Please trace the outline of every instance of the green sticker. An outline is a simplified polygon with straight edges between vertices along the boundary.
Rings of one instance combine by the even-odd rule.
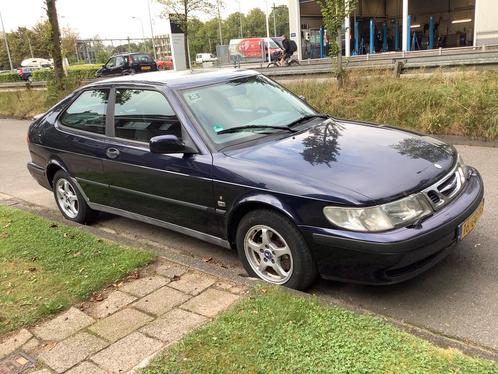
[[[219,132],[223,130],[224,130],[224,126],[220,124],[216,124],[212,126],[214,127],[213,128],[215,132]]]

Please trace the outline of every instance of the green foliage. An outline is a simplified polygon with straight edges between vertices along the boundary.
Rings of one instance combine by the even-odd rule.
[[[48,69],[44,69],[34,70],[32,73],[32,80],[35,81],[46,81],[50,80],[54,78],[54,74],[53,69],[47,68]]]
[[[97,238],[77,228],[53,222],[35,215],[6,207],[0,205],[0,306],[0,335],[27,325],[32,324],[49,315],[65,309],[71,305],[88,297],[94,292],[117,281],[136,269],[152,261],[152,255]]]
[[[336,56],[341,50],[341,46],[337,41],[338,37],[343,25],[345,17],[353,13],[356,8],[358,0],[317,0],[320,7],[326,29],[330,39],[332,41],[329,52],[330,56]]]
[[[421,339],[399,330],[378,317],[358,314],[339,307],[322,304],[317,299],[303,297],[275,288],[260,287],[252,296],[247,298],[213,322],[201,329],[192,333],[169,351],[156,359],[143,373],[148,374],[179,373],[387,373],[498,373],[498,365],[490,361],[469,357],[456,350],[439,348]]]
[[[0,82],[13,82],[20,81],[21,79],[18,73],[16,72],[8,72],[4,73],[0,73]]]

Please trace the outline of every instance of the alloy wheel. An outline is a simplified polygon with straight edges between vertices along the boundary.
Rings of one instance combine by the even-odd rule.
[[[249,229],[246,234],[244,240],[244,251],[249,264],[256,274],[262,279],[270,283],[277,284],[284,284],[291,278],[293,271],[293,257],[290,248],[282,236],[277,231],[266,225],[256,225]]]
[[[74,219],[78,216],[79,210],[79,204],[78,197],[73,187],[66,178],[62,178],[57,181],[55,189],[58,204],[60,208],[69,218]]]

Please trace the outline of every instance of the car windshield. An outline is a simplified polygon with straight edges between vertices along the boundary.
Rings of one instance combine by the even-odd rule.
[[[181,91],[183,98],[187,105],[211,140],[218,148],[243,142],[265,136],[270,132],[283,131],[277,127],[289,126],[304,117],[318,115],[315,111],[304,102],[277,84],[262,76],[254,76],[247,78],[238,79],[228,82]],[[243,126],[248,128],[244,131],[227,132],[223,131]]]

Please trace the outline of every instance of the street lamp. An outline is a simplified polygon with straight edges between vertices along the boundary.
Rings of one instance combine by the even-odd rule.
[[[153,25],[151,13],[150,4],[150,0],[145,0],[147,1],[148,11],[149,20],[151,32],[152,41],[152,45],[153,49],[154,59],[157,60],[157,57],[156,46],[154,38]]]
[[[142,34],[142,38],[145,43],[145,36],[143,22],[140,17],[132,16],[132,19],[135,19],[139,21],[141,25]]]
[[[4,36],[4,40],[8,57],[11,72],[13,70],[13,66],[9,48],[7,35],[5,31],[3,20],[1,13],[0,11],[0,22],[2,27],[2,31]]]

